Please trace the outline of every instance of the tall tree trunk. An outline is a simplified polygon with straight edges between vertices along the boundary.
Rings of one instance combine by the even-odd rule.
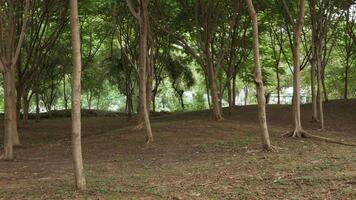
[[[12,110],[13,106],[12,105],[14,102],[11,97],[13,95],[14,91],[12,91],[11,86],[11,74],[7,71],[5,71],[4,74],[4,114],[5,112],[4,121],[5,132],[4,137],[4,154],[2,155],[2,159],[7,160],[12,160],[13,158],[13,144],[12,135],[14,122],[16,119],[12,113],[13,112],[15,112]]]
[[[149,116],[147,102],[147,88],[146,86],[147,82],[148,64],[149,64],[148,60],[149,54],[148,50],[149,24],[150,26],[149,19],[149,13],[148,8],[149,4],[149,0],[140,0],[138,11],[134,7],[133,3],[129,0],[127,0],[127,4],[131,12],[138,21],[139,25],[139,49],[140,49],[138,62],[139,68],[139,117],[140,125],[138,126],[144,125],[146,130],[146,143],[153,141],[153,136]]]
[[[36,103],[36,122],[39,122],[40,120],[40,109],[39,102],[40,100],[38,92],[36,91],[35,97]]]
[[[302,137],[303,133],[303,130],[301,122],[300,100],[300,66],[300,61],[299,63],[300,55],[300,46],[301,34],[304,23],[305,7],[305,0],[299,0],[299,12],[297,21],[294,27],[293,42],[293,97],[293,122],[294,130],[292,136],[293,137]]]
[[[77,0],[70,0],[70,20],[72,51],[72,61],[73,65],[72,82],[72,140],[72,149],[74,165],[76,185],[77,189],[82,190],[86,190],[86,180],[85,180],[83,163],[81,141],[81,107],[80,103],[81,85],[81,61],[80,42],[79,21]]]
[[[323,38],[323,34],[321,29],[323,21],[320,16],[318,17],[316,9],[316,0],[311,0],[310,3],[311,3],[310,7],[312,19],[312,45],[313,51],[312,49],[313,56],[312,61],[313,59],[314,69],[316,66],[317,88],[316,100],[317,106],[317,119],[319,122],[320,129],[323,129],[324,127],[323,106],[321,90],[321,80],[322,58],[322,53],[323,43],[322,45]]]
[[[232,98],[233,106],[237,105],[236,104],[236,75],[234,72],[233,78],[233,82],[232,85],[233,83]]]
[[[16,101],[15,99],[16,103],[16,117],[17,123],[19,123],[20,119],[24,119],[21,117],[21,110],[22,106],[21,101],[22,103],[21,99],[21,96],[23,91],[23,87],[19,85],[16,88]]]
[[[148,56],[147,61],[148,61],[147,66],[147,81],[146,90],[147,97],[146,95],[147,111],[149,115],[151,108],[152,97],[153,83],[153,69],[154,71],[153,62],[153,55],[152,51],[153,51],[151,48],[151,54]],[[150,46],[153,47],[153,45]]]
[[[312,58],[311,63],[311,67],[310,71],[311,77],[311,86],[310,84],[311,89],[312,105],[312,111],[313,109],[312,118],[312,122],[318,122],[317,115],[317,99],[315,89],[315,76],[316,62],[316,58]]]
[[[205,78],[206,92],[208,104],[208,108],[211,109],[212,108],[211,103],[210,97],[209,86],[208,76],[209,75],[205,74]]]
[[[233,86],[234,88],[233,84],[233,80],[232,78],[228,78],[227,87],[228,85],[228,95],[229,111],[229,115],[231,115],[233,111],[234,107],[234,99],[235,97],[233,95],[233,88],[234,90]]]
[[[203,22],[204,30],[204,52],[206,59],[206,70],[208,74],[209,85],[212,103],[213,118],[218,121],[223,120],[219,100],[220,102],[217,85],[216,75],[213,62],[212,53],[210,47],[211,42],[210,41],[210,37],[209,24],[208,15],[205,15]]]
[[[244,91],[244,105],[246,106],[247,105],[248,97],[248,88],[249,87],[245,86]]]
[[[26,89],[24,90],[23,91],[22,97],[23,105],[23,119],[24,123],[27,123],[29,118],[29,104],[30,99],[28,99],[29,97],[28,98],[29,93],[28,95],[29,91]]]
[[[63,90],[64,104],[65,110],[69,109],[68,108],[68,101],[66,91],[66,76],[64,73],[63,82]]]
[[[280,81],[279,66],[279,61],[278,64],[276,66],[276,70],[277,86],[277,104],[279,105],[281,103],[280,100],[280,92],[281,88],[280,85]]]
[[[321,69],[321,77],[322,89],[324,96],[324,101],[327,102],[329,101],[328,94],[326,89],[325,78],[325,69],[323,69],[325,68]]]
[[[253,50],[254,54],[255,72],[255,81],[257,94],[258,108],[258,114],[259,122],[261,130],[261,136],[263,149],[268,150],[272,149],[271,148],[271,147],[268,130],[267,123],[265,107],[265,101],[264,88],[262,79],[262,75],[260,63],[259,47],[258,30],[257,18],[255,10],[253,5],[252,0],[246,0],[250,17],[251,17],[252,28],[253,32]]]
[[[12,130],[12,135],[13,145],[16,146],[20,145],[20,143],[18,131],[18,119],[16,110],[17,106],[17,101],[16,86],[16,82],[15,84],[16,79],[16,75],[15,68],[13,67],[9,70],[10,72],[10,77],[11,75],[10,83],[11,91],[14,91],[12,92],[11,93],[11,101],[15,102],[13,103],[11,103],[11,112],[13,116],[13,119],[16,119],[13,121]],[[18,95],[20,95],[19,93]]]
[[[317,91],[317,98],[318,112],[318,116],[320,130],[324,128],[324,121],[323,108],[323,104],[321,90],[322,89],[321,84],[321,46],[322,45],[318,44],[320,48],[318,48],[317,55]],[[319,43],[321,43],[320,41]]]
[[[348,88],[349,76],[350,62],[352,46],[351,38],[346,38],[345,44],[346,56],[346,61],[344,79],[344,98],[345,100],[348,99]],[[346,25],[345,30],[346,28],[346,33],[348,33],[350,28],[350,7],[346,12]]]
[[[310,9],[312,25],[312,54],[310,74],[311,74],[311,86],[312,106],[312,111],[313,109],[312,118],[312,122],[318,122],[318,113],[317,100],[317,96],[315,90],[315,80],[316,74],[315,74],[317,67],[318,61],[318,54],[317,56],[318,49],[317,42],[318,38],[317,29],[317,18],[315,1],[311,0],[310,3]]]

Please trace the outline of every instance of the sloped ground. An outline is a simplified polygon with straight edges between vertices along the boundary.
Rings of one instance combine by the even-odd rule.
[[[88,191],[84,193],[74,192],[74,186],[70,147],[70,120],[66,118],[46,119],[38,123],[31,121],[27,124],[22,124],[20,130],[23,147],[15,150],[16,158],[15,162],[0,162],[0,199],[178,199],[356,199],[356,148],[321,142],[310,139],[279,138],[280,134],[291,130],[291,113],[290,106],[280,106],[272,105],[267,108],[271,141],[278,151],[267,153],[261,152],[256,106],[237,107],[231,116],[226,115],[226,120],[217,123],[211,120],[209,111],[182,113],[152,117],[152,122],[155,140],[152,144],[144,145],[144,132],[128,129],[134,124],[123,117],[83,117],[83,145]],[[302,106],[304,128],[311,133],[356,143],[356,100],[350,101],[333,101],[325,104],[326,131],[317,131],[317,126],[310,123],[311,105]]]

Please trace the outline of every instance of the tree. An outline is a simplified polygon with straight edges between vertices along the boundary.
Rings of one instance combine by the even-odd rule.
[[[348,5],[346,9],[347,9],[345,13],[345,24],[346,22],[345,29],[346,35],[344,36],[345,44],[345,60],[344,83],[344,99],[348,99],[349,97],[349,79],[350,69],[352,65],[354,60],[352,58],[355,54],[355,50],[356,42],[355,38],[354,27],[353,29],[355,23],[350,19],[352,15],[352,12],[351,5]]]
[[[259,38],[258,30],[257,15],[253,5],[252,0],[246,0],[246,2],[251,19],[252,28],[253,34],[253,50],[254,54],[255,70],[255,82],[257,94],[258,108],[258,114],[259,122],[262,134],[262,143],[263,149],[268,150],[272,149],[271,148],[271,147],[268,130],[267,125],[266,113],[265,108],[265,95],[263,83],[262,79],[262,75],[260,63],[259,45],[259,41],[258,36]]]
[[[15,68],[17,63],[24,38],[27,25],[30,2],[29,0],[25,0],[25,5],[23,11],[17,2],[11,0],[9,1],[0,1],[0,6],[5,9],[0,9],[0,49],[1,47],[0,56],[0,70],[3,74],[4,78],[4,101],[5,121],[4,144],[4,154],[0,157],[5,160],[13,160],[13,145],[18,145],[20,144],[18,135],[16,111],[16,89],[15,82],[16,70]],[[21,27],[19,34],[16,36],[16,29],[17,25]],[[16,13],[20,13],[21,19],[17,18]]]
[[[149,143],[153,141],[153,137],[152,132],[147,105],[147,90],[146,85],[147,81],[147,73],[149,62],[148,63],[149,53],[148,51],[149,29],[150,24],[149,19],[149,11],[148,13],[149,0],[140,0],[138,8],[136,8],[131,0],[127,0],[127,4],[133,16],[137,19],[139,26],[139,51],[140,49],[138,62],[139,66],[139,117],[140,122],[145,126],[146,132],[146,143]]]
[[[81,83],[80,84],[81,76],[81,61],[80,42],[79,21],[77,0],[70,0],[70,16],[72,52],[72,61],[73,65],[72,80],[72,133],[72,151],[74,163],[75,175],[76,185],[77,189],[82,190],[86,190],[86,180],[85,180],[83,163],[81,143],[81,107],[80,103]]]
[[[299,0],[298,18],[295,24],[293,24],[293,45],[292,49],[293,59],[293,100],[292,104],[293,112],[293,126],[294,130],[290,133],[292,137],[303,137],[304,131],[302,127],[301,121],[300,102],[300,65],[300,45],[301,35],[304,23],[305,9],[305,0]],[[285,1],[286,0],[282,0],[284,5],[284,11],[288,14],[289,18],[292,19],[289,12],[288,7]],[[294,21],[290,20],[290,24]]]

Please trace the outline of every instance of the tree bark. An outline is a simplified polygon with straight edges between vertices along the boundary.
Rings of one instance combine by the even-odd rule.
[[[299,0],[299,9],[298,18],[296,23],[294,27],[293,42],[293,76],[293,122],[294,130],[292,136],[293,137],[302,137],[304,131],[303,130],[301,122],[300,100],[300,66],[300,61],[299,63],[300,55],[300,46],[301,34],[304,23],[305,9],[305,0]]]
[[[29,106],[30,100],[28,96],[29,95],[29,91],[25,89],[23,92],[22,96],[23,112],[23,122],[26,123],[28,122],[29,116]]]
[[[209,24],[208,15],[205,15],[204,18],[203,22],[204,32],[204,51],[206,62],[206,69],[208,76],[209,85],[212,103],[213,116],[214,120],[218,121],[223,120],[219,100],[220,102],[219,97],[217,85],[216,76],[213,62],[212,53],[210,47],[210,42],[211,38],[210,37]]]
[[[138,9],[135,9],[132,0],[127,0],[127,4],[130,10],[133,15],[137,20],[139,24],[139,36],[140,34],[139,43],[139,49],[140,49],[138,62],[139,68],[139,120],[140,122],[139,127],[142,123],[145,127],[146,131],[146,143],[149,143],[153,141],[153,136],[149,116],[147,102],[147,90],[146,86],[147,82],[148,59],[149,55],[148,49],[149,31],[149,13],[148,8],[149,4],[149,0],[140,0]]]
[[[312,122],[318,122],[318,112],[317,101],[317,97],[315,89],[315,83],[316,71],[318,62],[317,51],[318,53],[317,38],[318,37],[317,30],[317,18],[315,1],[311,0],[310,3],[310,8],[312,27],[311,25],[312,31],[312,51],[311,68],[311,72],[310,70],[311,76],[311,86],[312,106],[312,111],[313,109],[312,118]]]
[[[80,103],[81,85],[81,61],[80,42],[79,21],[77,0],[70,0],[70,24],[71,32],[72,54],[73,71],[72,76],[72,114],[72,151],[74,164],[76,185],[77,189],[82,190],[86,190],[86,180],[85,180],[83,163],[81,141],[81,107]]]
[[[17,106],[17,101],[16,86],[16,82],[15,84],[16,79],[16,75],[15,68],[13,67],[9,70],[11,78],[10,80],[11,94],[11,101],[15,102],[13,103],[11,103],[11,112],[13,116],[13,119],[15,119],[12,123],[12,135],[13,145],[16,146],[20,145],[20,143],[18,131],[18,119],[16,110]],[[18,95],[20,95],[19,93]]]
[[[36,91],[35,97],[36,101],[36,122],[39,122],[40,120],[40,109],[39,102],[40,100],[38,92]]]
[[[13,138],[12,140],[13,134],[12,136],[13,130],[14,122],[16,119],[13,114],[12,112],[14,112],[13,107],[14,101],[12,101],[12,96],[14,95],[14,91],[12,91],[11,86],[11,78],[12,80],[11,74],[7,71],[5,71],[4,74],[4,114],[5,112],[4,121],[5,132],[4,137],[4,154],[2,155],[2,159],[7,160],[13,160]]]
[[[253,5],[252,0],[246,0],[246,3],[248,7],[249,14],[251,18],[252,27],[253,35],[253,50],[254,54],[255,72],[255,82],[257,94],[258,108],[258,113],[259,123],[261,131],[262,146],[264,150],[270,150],[271,148],[267,124],[265,105],[265,101],[264,88],[262,79],[262,75],[260,63],[259,45],[258,32],[257,16]]]

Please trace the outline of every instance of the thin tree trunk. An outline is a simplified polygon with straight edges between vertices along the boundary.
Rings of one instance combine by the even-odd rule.
[[[321,68],[321,78],[322,88],[324,96],[324,101],[327,102],[329,101],[328,94],[326,89],[325,78],[325,70],[322,70]]]
[[[210,48],[210,36],[208,20],[208,15],[206,15],[203,20],[204,26],[204,49],[205,47],[204,52],[206,59],[206,67],[208,75],[209,85],[212,103],[213,118],[218,121],[223,120],[219,101],[219,97],[216,78],[216,74],[214,68],[213,60],[212,55]]]
[[[234,101],[233,90],[233,80],[230,78],[228,78],[228,84],[227,82],[228,90],[228,95],[229,111],[229,115],[231,115],[233,111],[234,106],[234,102],[232,101]]]
[[[13,121],[12,128],[12,135],[13,145],[16,146],[20,145],[20,143],[18,131],[18,121],[16,109],[17,107],[17,99],[16,90],[16,86],[15,79],[16,81],[15,69],[13,66],[10,70],[10,74],[11,78],[10,80],[11,94],[11,101],[15,102],[16,103],[11,103],[12,109],[11,107],[11,112],[13,115],[13,119],[16,119]],[[20,95],[19,93],[18,95]]]
[[[245,94],[244,99],[244,105],[246,106],[247,105],[248,97],[248,88],[249,87],[245,86],[244,91],[244,96]]]
[[[271,148],[267,124],[265,105],[265,101],[264,88],[262,79],[262,75],[260,63],[259,46],[258,33],[258,29],[257,18],[255,10],[253,5],[252,0],[246,0],[250,17],[251,17],[252,28],[253,32],[253,50],[254,54],[255,70],[255,81],[257,94],[258,108],[258,114],[259,122],[261,130],[261,136],[263,149],[268,150],[272,149]]]
[[[211,103],[210,97],[209,86],[208,76],[205,74],[205,78],[206,92],[208,104],[208,108],[211,109],[212,108]]]
[[[72,79],[72,135],[72,149],[74,165],[76,185],[77,189],[82,190],[86,190],[86,180],[85,180],[83,163],[81,141],[81,107],[80,103],[81,85],[81,61],[80,42],[79,21],[77,0],[70,0],[70,15],[72,52],[73,73],[72,74],[73,78]]]
[[[69,109],[68,108],[68,101],[66,91],[66,77],[64,73],[63,82],[63,90],[64,102],[65,110]]]
[[[4,137],[4,154],[2,155],[2,159],[7,160],[13,160],[13,139],[12,141],[13,121],[17,119],[12,117],[15,117],[12,113],[12,107],[13,102],[11,97],[15,91],[11,91],[11,85],[10,87],[11,81],[11,74],[5,70],[4,75],[4,114],[5,112],[4,121],[5,132]]]
[[[233,77],[233,81],[232,85],[233,83],[232,98],[233,106],[237,105],[236,104],[236,74],[234,74]]]
[[[23,119],[24,123],[27,123],[29,118],[29,102],[30,100],[28,98],[28,92],[29,94],[28,90],[24,90],[23,93],[22,97],[23,105]]]
[[[280,64],[277,64],[276,69],[277,86],[277,104],[279,105],[281,103],[280,100],[280,91],[281,87],[280,86],[280,80],[279,69],[278,65]]]
[[[39,122],[40,120],[40,112],[39,101],[40,101],[38,92],[37,91],[35,95],[36,103],[36,122]]]
[[[312,122],[318,122],[318,113],[317,100],[317,96],[315,90],[315,79],[316,75],[315,73],[317,68],[318,60],[317,62],[318,57],[317,52],[318,52],[317,45],[317,36],[318,38],[317,29],[317,18],[315,5],[315,1],[311,0],[310,3],[310,9],[312,25],[312,54],[310,74],[311,74],[311,85],[312,107],[313,112],[312,115]]]
[[[324,127],[324,121],[323,108],[323,104],[321,92],[321,57],[321,44],[320,47],[317,54],[318,54],[317,67],[317,97],[318,113],[318,117],[320,129],[323,129]]]
[[[300,55],[300,49],[299,51],[300,46],[301,34],[304,23],[305,7],[305,0],[299,0],[299,12],[297,21],[294,28],[293,41],[293,96],[293,122],[294,130],[292,136],[293,137],[302,137],[304,131],[303,130],[301,122],[300,100],[300,80],[300,61],[299,63]]]

